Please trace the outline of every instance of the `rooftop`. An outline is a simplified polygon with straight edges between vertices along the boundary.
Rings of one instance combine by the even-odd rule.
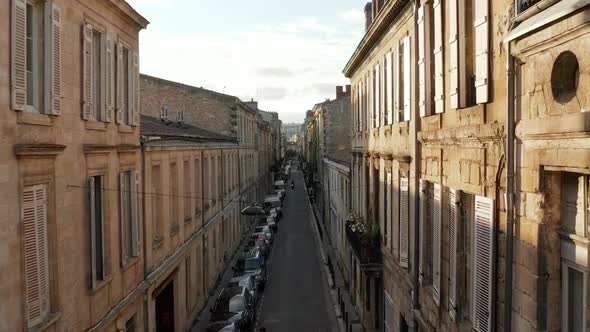
[[[159,119],[141,114],[141,127],[140,131],[142,136],[155,136],[160,138],[195,141],[204,142],[235,142],[235,138],[227,136],[210,131],[191,125],[182,122]]]

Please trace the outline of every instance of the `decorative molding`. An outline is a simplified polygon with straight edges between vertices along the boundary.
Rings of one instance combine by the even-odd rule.
[[[83,146],[83,150],[85,154],[107,154],[111,152],[115,149],[115,146],[111,145],[101,144],[84,144]]]
[[[15,154],[18,156],[53,156],[61,154],[65,150],[66,146],[57,144],[16,144],[14,147]]]

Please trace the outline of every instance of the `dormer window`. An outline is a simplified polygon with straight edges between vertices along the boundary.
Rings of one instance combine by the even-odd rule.
[[[169,109],[168,106],[162,106],[161,110],[160,111],[160,118],[163,119],[167,119],[169,113]]]
[[[179,110],[177,113],[177,121],[179,122],[183,122],[184,118],[184,110]]]

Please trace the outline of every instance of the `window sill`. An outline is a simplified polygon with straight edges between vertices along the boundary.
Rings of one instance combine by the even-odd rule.
[[[133,133],[133,131],[134,127],[127,125],[123,124],[120,124],[118,127],[118,131],[124,133]]]
[[[22,111],[18,112],[17,122],[20,124],[36,125],[43,126],[53,126],[53,120],[52,116],[44,114]]]
[[[45,321],[31,328],[27,328],[27,332],[41,332],[46,330],[53,326],[61,317],[61,312],[55,312],[49,314]]]
[[[89,120],[85,122],[86,126],[86,129],[90,130],[105,131],[107,130],[107,123],[97,121],[93,120]]]
[[[98,281],[97,282],[95,285],[93,285],[90,291],[91,296],[92,295],[96,293],[111,282],[112,280],[112,275],[108,275],[104,280]]]

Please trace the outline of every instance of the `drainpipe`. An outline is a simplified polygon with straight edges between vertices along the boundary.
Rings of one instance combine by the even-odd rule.
[[[507,95],[506,132],[506,155],[507,165],[506,170],[507,174],[506,201],[507,223],[506,246],[505,269],[505,282],[504,286],[505,292],[504,319],[504,331],[511,332],[512,310],[512,298],[513,262],[514,210],[514,193],[515,189],[514,180],[515,156],[514,157],[515,145],[515,120],[514,87],[515,83],[514,72],[515,60],[511,53],[510,42],[506,43],[507,59]]]

